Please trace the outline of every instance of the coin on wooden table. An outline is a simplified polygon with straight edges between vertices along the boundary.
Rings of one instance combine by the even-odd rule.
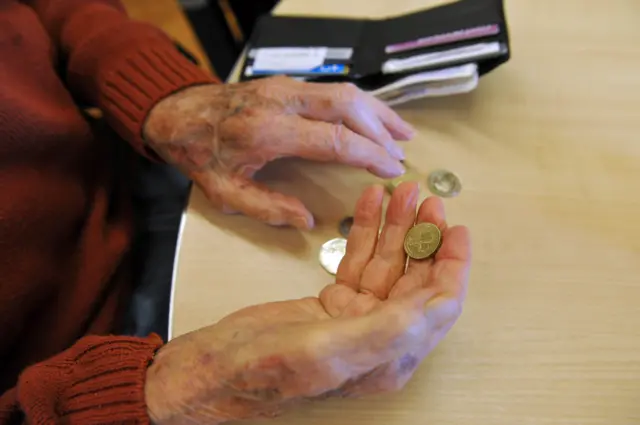
[[[331,274],[335,275],[339,265],[346,252],[346,246],[347,240],[343,238],[335,238],[324,243],[320,249],[319,258],[319,262],[324,269]]]
[[[348,216],[341,221],[339,225],[339,231],[341,235],[345,238],[347,238],[349,234],[354,221],[354,217]]]
[[[443,197],[454,197],[458,195],[462,188],[459,178],[453,173],[447,170],[436,170],[429,174],[427,181],[428,189],[434,194]]]
[[[439,247],[441,242],[441,233],[438,227],[432,223],[419,223],[411,228],[406,234],[404,242],[404,247],[405,251],[410,258],[417,259],[426,259],[433,255]]]

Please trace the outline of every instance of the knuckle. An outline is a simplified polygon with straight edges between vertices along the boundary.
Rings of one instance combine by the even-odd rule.
[[[281,78],[287,79],[285,77],[277,76],[268,78],[258,81],[254,88],[256,97],[259,99],[261,98],[265,99],[272,99],[276,98],[284,92],[282,91],[287,91],[282,87],[286,85],[286,81]]]
[[[376,202],[376,200],[368,200],[365,202],[363,202],[361,208],[356,209],[355,218],[362,224],[367,226],[372,225],[377,225],[377,218],[380,213],[380,206]]]
[[[345,129],[342,123],[337,124],[333,125],[331,140],[332,148],[334,159],[339,160],[346,158],[348,155],[348,147],[344,140],[344,135]]]
[[[252,214],[247,215],[253,215],[258,221],[269,224],[276,225],[280,225],[282,220],[276,215],[267,209],[258,209]]]
[[[359,96],[361,92],[354,83],[347,82],[345,83],[340,83],[339,92],[342,98],[346,100],[353,100]]]
[[[289,106],[289,110],[298,111],[307,111],[312,110],[313,104],[307,95],[302,91],[296,90],[285,97],[284,103]]]
[[[276,77],[271,78],[262,80],[257,83],[255,87],[255,94],[257,98],[270,98],[275,90],[274,86],[276,87],[279,85],[277,80],[271,79]]]
[[[264,106],[280,108],[297,107],[299,103],[304,102],[304,91],[296,85],[297,81],[287,76],[279,75],[260,80],[256,87],[255,91],[258,98],[267,99]]]
[[[343,110],[354,107],[353,103],[357,100],[360,91],[356,86],[351,83],[338,83],[335,87],[327,91],[327,95],[321,102],[322,106],[327,109]]]
[[[339,266],[338,271],[336,275],[336,285],[343,285],[348,287],[352,285],[352,282],[357,282],[358,275],[355,272],[354,274],[350,259],[345,256],[343,260]]]

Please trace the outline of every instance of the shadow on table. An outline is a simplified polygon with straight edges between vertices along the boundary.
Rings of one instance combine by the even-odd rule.
[[[240,214],[234,215],[224,214],[212,207],[204,194],[195,187],[191,199],[191,207],[211,224],[261,247],[280,250],[296,257],[304,257],[308,255],[311,248],[303,232],[295,228],[270,226]],[[330,193],[324,186],[318,184],[301,172],[299,168],[300,161],[284,159],[270,163],[257,174],[256,179],[274,190],[299,198],[316,217],[316,228],[321,221],[317,216],[326,216],[325,212],[342,212],[345,208],[341,201]],[[294,163],[298,164],[297,168]]]

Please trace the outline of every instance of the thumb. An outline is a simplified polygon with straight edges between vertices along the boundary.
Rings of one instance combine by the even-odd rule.
[[[207,177],[199,182],[205,193],[216,205],[220,205],[229,210],[236,211],[271,225],[278,226],[290,225],[302,229],[309,229],[314,227],[314,218],[299,199],[270,190],[265,186],[243,176],[212,173],[208,173]]]

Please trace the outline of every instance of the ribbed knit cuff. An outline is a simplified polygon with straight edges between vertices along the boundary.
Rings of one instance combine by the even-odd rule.
[[[144,395],[144,383],[147,369],[153,359],[154,353],[163,343],[156,334],[144,339],[129,337],[85,337],[69,349],[55,357],[26,369],[20,377],[18,385],[18,400],[30,423],[103,424],[107,423],[148,424],[149,420]]]
[[[146,44],[118,58],[117,63],[109,63],[107,72],[103,71],[99,82],[100,94],[100,106],[111,125],[118,134],[130,142],[140,152],[149,156],[150,152],[146,149],[142,133],[144,123],[149,112],[160,100],[181,89],[200,84],[219,83],[218,78],[206,73],[188,60],[172,46],[164,41]]]

